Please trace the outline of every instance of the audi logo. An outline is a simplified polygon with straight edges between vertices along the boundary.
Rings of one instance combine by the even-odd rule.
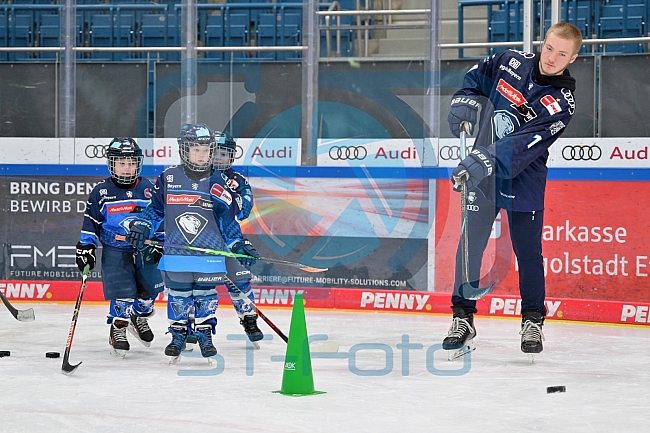
[[[88,145],[85,149],[85,153],[86,157],[91,158],[105,158],[108,147],[107,145]]]
[[[596,145],[585,146],[581,145],[566,145],[562,150],[562,156],[565,160],[586,161],[595,161],[600,159],[602,155],[602,151],[600,147]]]
[[[367,155],[367,149],[363,146],[332,146],[329,150],[329,157],[333,160],[363,160]]]
[[[439,151],[441,160],[460,160],[460,146],[442,146]],[[472,149],[472,147],[468,147],[467,150],[468,154]]]

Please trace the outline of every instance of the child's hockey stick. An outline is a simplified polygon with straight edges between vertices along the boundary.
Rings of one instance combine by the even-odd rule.
[[[82,283],[75,306],[73,314],[63,359],[62,368],[62,373],[66,375],[72,374],[79,366],[82,362],[72,366],[69,362],[69,356],[76,325],[80,307],[88,276],[89,270],[90,270],[89,265],[86,265],[83,271],[82,278]]]
[[[226,276],[224,276],[225,283],[230,289],[240,293],[245,303],[257,312],[258,316],[263,319],[280,338],[286,343],[288,343],[288,337],[265,315],[262,312],[255,303],[251,301],[248,297],[244,295],[231,279]],[[323,352],[334,353],[338,351],[339,347],[338,343],[331,341],[318,345],[310,346],[310,352]]]
[[[25,322],[34,321],[35,319],[34,310],[31,308],[24,310],[18,310],[10,303],[2,292],[0,292],[0,298],[2,302],[13,316],[19,321]]]
[[[461,296],[466,299],[475,300],[482,298],[494,289],[495,282],[484,288],[478,287],[473,287],[469,281],[468,233],[467,195],[466,181],[461,183],[461,217],[462,221],[461,232],[461,256],[462,278],[462,283],[459,290]],[[460,135],[460,160],[462,161],[466,156],[466,135],[469,131],[469,124],[462,121]]]
[[[239,254],[227,251],[217,250],[206,248],[202,248],[185,245],[175,244],[165,242],[161,242],[153,240],[148,240],[144,243],[152,245],[158,245],[163,247],[183,249],[194,251],[205,252],[203,253],[222,256],[240,258],[253,258],[255,257],[243,254]],[[275,259],[269,258],[261,257],[256,259],[273,264],[279,264],[298,268],[304,271],[313,273],[318,272],[323,272],[328,270],[328,268],[318,268],[305,265],[298,263]],[[115,239],[124,241],[127,237],[116,234]]]

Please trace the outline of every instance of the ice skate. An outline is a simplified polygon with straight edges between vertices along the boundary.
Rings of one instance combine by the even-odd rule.
[[[522,314],[522,322],[520,334],[521,336],[521,351],[527,354],[529,363],[530,364],[534,363],[535,354],[541,353],[543,350],[543,342],[545,339],[542,329],[544,320],[542,313],[537,311],[524,311]]]
[[[170,365],[177,363],[180,359],[181,353],[186,341],[188,333],[187,327],[181,324],[179,325],[170,325],[168,332],[172,334],[172,340],[169,345],[165,349],[165,355],[170,356]]]
[[[146,317],[135,316],[133,313],[131,313],[129,322],[128,331],[146,347],[150,347],[154,337],[154,335],[148,323],[148,318],[154,315],[152,314]]]
[[[240,324],[244,327],[244,330],[247,335],[249,339],[253,344],[255,349],[259,350],[260,346],[258,342],[263,339],[263,334],[257,325],[257,320],[258,316],[255,314],[249,314],[251,315],[246,315],[240,320]]]
[[[127,339],[126,334],[128,322],[123,320],[114,320],[111,325],[109,337],[109,344],[111,347],[111,355],[119,357],[124,358],[126,353],[130,349],[130,345]]]
[[[449,329],[447,336],[443,339],[443,349],[451,351],[448,355],[448,360],[451,361],[459,358],[475,350],[473,339],[476,335],[473,320],[473,313],[469,313],[462,307],[452,307],[453,317],[452,325]]]
[[[208,358],[217,355],[217,350],[214,346],[212,342],[212,325],[208,324],[209,325],[197,325],[194,332],[198,340],[198,343],[201,351],[201,355],[205,358]]]

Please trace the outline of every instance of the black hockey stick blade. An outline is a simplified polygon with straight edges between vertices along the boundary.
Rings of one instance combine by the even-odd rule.
[[[459,289],[459,295],[465,299],[472,300],[477,300],[482,298],[491,292],[495,287],[496,283],[492,283],[488,286],[484,288],[476,287],[478,288],[473,287],[469,282],[466,282],[461,285]]]
[[[34,310],[31,308],[24,310],[18,310],[10,303],[2,292],[0,292],[0,298],[2,302],[17,321],[26,322],[34,321],[35,317]]]
[[[69,356],[77,322],[79,311],[88,276],[90,270],[89,265],[86,265],[83,271],[82,278],[82,282],[77,300],[75,305],[65,350],[61,370],[63,374],[70,375],[75,372],[82,362],[75,365],[69,364]]]

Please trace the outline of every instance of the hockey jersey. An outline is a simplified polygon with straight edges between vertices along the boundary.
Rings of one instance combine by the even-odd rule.
[[[131,245],[124,241],[115,240],[116,235],[124,236],[128,234],[130,223],[134,220],[140,218],[143,211],[151,201],[153,186],[151,182],[144,178],[139,178],[133,188],[129,189],[120,188],[114,182],[110,177],[98,183],[92,190],[87,202],[80,237],[81,245],[92,245],[98,249],[100,241],[103,246],[113,247],[128,251],[136,251]],[[163,233],[156,233],[156,239],[163,240]]]
[[[161,173],[155,184],[151,203],[143,213],[142,218],[150,222],[155,229],[164,219],[166,243],[218,250],[228,251],[228,245],[242,239],[241,230],[228,235],[224,233],[223,226],[230,223],[233,219],[230,210],[232,203],[232,196],[226,186],[225,176],[216,171],[210,176],[200,180],[190,179],[185,173],[183,165],[169,167]],[[165,247],[163,257],[158,265],[160,270],[176,272],[193,272],[212,273],[225,272],[224,257],[185,249]]]
[[[495,175],[485,178],[477,187],[489,199],[502,208],[518,211],[538,211],[544,209],[544,196],[548,169],[546,165],[549,155],[548,149],[565,130],[575,111],[575,101],[572,93],[575,89],[575,81],[566,71],[559,82],[565,86],[541,85],[534,81],[539,55],[513,50],[507,50],[488,57],[469,70],[465,77],[463,88],[454,94],[454,98],[470,95],[486,97],[479,100],[482,104],[478,133],[474,146],[486,147],[495,159]]]

